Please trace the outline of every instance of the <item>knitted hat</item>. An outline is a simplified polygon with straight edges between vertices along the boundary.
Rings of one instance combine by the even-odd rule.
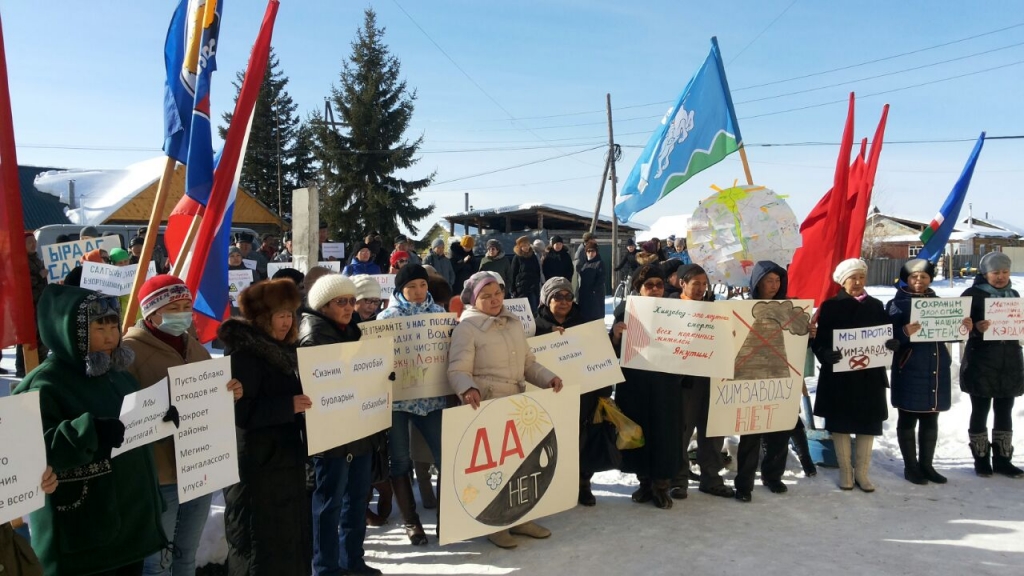
[[[472,236],[468,235],[464,235],[460,240],[460,244],[465,250],[470,251],[475,247],[475,240]]]
[[[990,252],[982,257],[980,261],[979,268],[980,273],[983,274],[999,270],[1011,270],[1011,260],[1008,256],[1001,252]]]
[[[906,283],[910,275],[917,272],[923,272],[927,274],[931,280],[935,278],[935,265],[929,261],[924,259],[917,258],[908,261],[900,270],[900,280]]]
[[[116,263],[124,261],[129,259],[130,257],[129,253],[125,250],[121,248],[115,248],[110,251],[109,256],[111,263]]]
[[[635,246],[636,244],[636,242],[634,238],[630,237],[627,241],[627,246]]]
[[[409,253],[406,251],[395,251],[391,254],[390,261],[390,266],[396,266],[399,260],[409,260]]]
[[[564,243],[562,237],[559,235],[555,235],[551,237],[550,241],[552,245],[558,243]]]
[[[491,238],[486,243],[486,249],[496,248],[500,253],[502,250],[502,246],[500,242],[496,239]]]
[[[657,245],[655,241],[651,240],[645,242],[641,245],[641,249],[645,252],[650,253],[648,254],[653,254],[657,252]]]
[[[394,294],[401,294],[405,285],[414,280],[421,279],[428,282],[429,278],[427,271],[422,265],[416,264],[408,264],[399,270],[395,277],[395,285]]]
[[[351,277],[356,289],[356,295],[357,301],[368,299],[381,299],[381,287],[377,280],[370,275],[362,274]]]
[[[483,288],[489,284],[494,283],[504,286],[497,274],[485,271],[481,271],[474,274],[466,281],[461,296],[461,301],[467,305],[474,305],[476,300]]]
[[[571,282],[564,277],[556,276],[547,280],[541,288],[540,296],[541,300],[539,304],[548,305],[552,296],[562,291],[568,291],[572,295],[573,291]]]
[[[337,273],[333,273],[321,277],[308,292],[307,297],[310,308],[315,310],[319,310],[325,306],[332,300],[344,295],[356,295],[357,291],[356,286],[350,278]]]
[[[191,302],[193,298],[185,283],[180,279],[168,274],[160,274],[148,279],[141,287],[139,293],[139,301],[142,315],[145,319],[163,307],[179,300],[187,300]]]
[[[79,237],[82,238],[90,237],[94,238],[100,236],[98,229],[94,226],[85,226],[80,230]]]
[[[540,239],[536,239],[533,243],[533,247],[536,251],[540,252],[544,250],[545,246],[544,242]]]
[[[438,237],[433,241],[431,245],[431,249],[433,249],[439,247],[444,247],[444,241],[442,238]]]
[[[230,246],[228,251],[228,255],[238,254],[241,255],[241,250],[236,246]]]
[[[867,274],[867,265],[865,261],[859,258],[852,258],[843,261],[839,264],[833,274],[833,280],[837,283],[841,285],[851,276],[858,272]]]

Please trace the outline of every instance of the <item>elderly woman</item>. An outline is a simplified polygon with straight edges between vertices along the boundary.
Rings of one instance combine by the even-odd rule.
[[[970,395],[972,407],[969,428],[970,447],[975,460],[976,475],[984,477],[997,473],[1014,478],[1024,476],[1024,472],[1010,462],[1013,453],[1012,411],[1015,398],[1024,394],[1024,359],[1019,340],[984,340],[984,333],[990,328],[990,321],[985,318],[986,300],[992,298],[1016,298],[1021,295],[1011,287],[1010,271],[1011,259],[1001,252],[992,252],[981,258],[978,275],[971,286],[961,296],[972,298],[971,315],[973,326],[964,353],[960,377],[960,389]],[[989,410],[994,412],[992,438],[990,444],[987,427]]]
[[[501,242],[492,238],[486,242],[486,252],[483,258],[480,260],[479,271],[484,272],[488,271],[498,273],[502,280],[502,284],[507,287],[507,291],[511,289],[511,264],[509,259],[505,256]]]
[[[887,419],[886,392],[889,380],[883,367],[847,372],[833,372],[833,366],[843,360],[842,354],[834,349],[833,335],[836,330],[871,327],[891,324],[891,320],[880,301],[865,292],[867,265],[862,259],[848,259],[838,264],[832,279],[843,287],[836,296],[822,303],[818,311],[817,331],[812,343],[812,351],[821,363],[821,367],[813,415],[825,418],[825,428],[831,433],[840,470],[840,489],[852,490],[855,485],[865,492],[873,492],[875,488],[869,479],[869,475],[874,437],[882,434],[883,422]],[[884,345],[895,352],[899,347],[899,341],[891,338]],[[856,435],[856,451],[855,462],[851,459],[851,435]]]
[[[579,276],[578,301],[584,321],[603,319],[605,315],[605,296],[606,290],[605,269],[603,261],[598,251],[597,241],[591,240],[584,245],[584,257],[577,262],[576,270]]]
[[[525,335],[521,321],[504,307],[505,288],[494,273],[480,272],[466,280],[461,299],[466,306],[459,322],[453,333],[448,366],[449,381],[463,403],[478,408],[481,401],[518,394],[524,391],[526,382],[560,391],[562,387],[562,380],[548,369],[536,362]],[[527,522],[492,534],[487,538],[498,547],[508,549],[518,546],[512,534],[524,535],[534,538],[547,538],[552,534],[549,530],[533,522]]]
[[[308,575],[311,562],[310,507],[306,492],[304,426],[303,413],[312,406],[310,398],[303,394],[297,372],[295,311],[301,303],[300,291],[291,280],[279,279],[252,284],[238,296],[243,319],[231,319],[220,325],[219,334],[231,363],[232,375],[242,382],[246,394],[234,405],[238,451],[239,482],[225,490],[225,528],[228,545],[227,571],[232,575]]]
[[[537,336],[557,331],[561,334],[566,329],[585,323],[579,308],[573,301],[572,284],[567,278],[556,276],[546,281],[541,290],[541,301],[536,318],[536,332]],[[578,502],[584,506],[596,506],[596,500],[591,489],[591,479],[594,473],[601,470],[594,470],[581,445],[580,462],[580,476]],[[581,430],[593,418],[600,397],[611,397],[612,386],[598,390],[582,394],[580,400]]]
[[[624,414],[640,425],[644,432],[645,446],[624,451],[622,471],[636,474],[640,486],[632,495],[632,501],[639,503],[651,502],[660,509],[670,509],[673,504],[669,491],[672,479],[683,466],[682,424],[680,416],[682,409],[682,380],[680,375],[627,368],[621,368],[626,381],[617,387],[616,402]],[[657,264],[640,266],[633,279],[632,293],[641,297],[663,298],[665,286],[664,274]],[[611,337],[613,347],[620,353],[623,332],[626,328],[624,317],[626,305],[625,300],[615,309]]]
[[[933,460],[938,434],[938,414],[951,408],[951,356],[943,342],[911,342],[911,337],[921,329],[921,322],[910,322],[913,300],[920,298],[937,298],[936,293],[930,288],[935,272],[935,265],[924,259],[914,259],[907,262],[900,272],[900,281],[895,298],[887,304],[887,311],[893,321],[895,334],[901,345],[891,370],[891,404],[898,410],[897,436],[904,463],[904,478],[915,484],[946,483],[947,479],[934,470]],[[968,332],[973,329],[973,321],[968,317],[963,319],[963,325]]]
[[[316,574],[349,573],[380,573],[365,563],[363,546],[366,530],[365,510],[369,499],[371,479],[371,453],[374,448],[374,434],[314,456],[315,486],[313,493],[313,569]],[[336,273],[319,278],[307,295],[308,307],[300,307],[299,346],[315,346],[358,341],[362,335],[354,317],[357,288],[350,278]]]

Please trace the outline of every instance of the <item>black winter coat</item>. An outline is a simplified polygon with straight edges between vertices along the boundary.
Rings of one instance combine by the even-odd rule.
[[[333,344],[358,341],[361,336],[361,330],[357,325],[358,313],[354,312],[352,321],[342,331],[337,324],[322,314],[305,306],[298,310],[300,320],[298,342],[299,347]],[[369,452],[375,448],[374,439],[376,435],[372,434],[366,437],[327,451],[321,455],[330,458],[345,458],[349,456],[358,456]]]
[[[1024,395],[1024,358],[1019,340],[983,340],[983,334],[973,329],[966,345],[960,371],[960,386],[962,391],[972,395],[990,398],[1012,398]],[[989,284],[980,273],[976,278],[973,286],[965,291],[961,296],[972,297],[971,316],[975,326],[984,319],[985,300],[994,296],[978,286]],[[1010,289],[1014,297],[1019,297],[1019,292]]]
[[[543,273],[546,280],[556,277],[561,277],[572,282],[574,268],[571,254],[565,247],[560,251],[556,251],[552,249],[548,250],[543,263]]]
[[[225,530],[229,546],[227,569],[230,575],[307,576],[312,562],[312,529],[311,508],[306,494],[304,420],[294,412],[293,397],[303,393],[297,374],[296,346],[276,341],[259,329],[244,321],[233,319],[222,324],[218,334],[226,346],[225,353],[231,360],[232,376],[242,382],[246,393],[235,404],[236,431],[238,443],[239,483],[225,489]]]
[[[901,345],[895,356],[891,372],[891,403],[893,407],[912,412],[935,412],[948,410],[951,405],[951,358],[945,344],[940,342],[912,342],[903,330],[910,322],[912,303],[913,298],[937,297],[931,289],[925,294],[913,294],[900,287],[894,299],[887,304],[887,311],[892,320],[895,334]]]
[[[540,263],[532,249],[527,251],[520,251],[517,245],[515,255],[512,260],[511,267],[511,294],[513,298],[519,298],[534,295],[539,297],[541,282],[541,268]]]
[[[633,275],[639,266],[637,259],[637,251],[630,252],[627,248],[623,253],[618,264],[616,266],[614,270],[617,271],[621,271],[627,275]]]
[[[473,255],[471,251],[466,251],[461,244],[456,242],[451,245],[450,252],[450,258],[455,275],[455,281],[452,286],[452,292],[457,295],[462,293],[465,281],[473,274],[479,270],[480,263],[478,259]]]
[[[814,415],[839,421],[880,425],[888,416],[886,393],[888,382],[886,371],[882,368],[859,371],[834,373],[830,356],[833,349],[833,330],[876,326],[892,323],[880,301],[870,296],[859,302],[842,289],[838,295],[822,303],[819,312],[817,334],[812,343],[812,350],[821,363],[821,368],[814,406]]]
[[[584,321],[590,321],[605,318],[605,273],[603,261],[599,255],[590,261],[585,256],[577,265],[577,271],[580,275],[577,299]]]

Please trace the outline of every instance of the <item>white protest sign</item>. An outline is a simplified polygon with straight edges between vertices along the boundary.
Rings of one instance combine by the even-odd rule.
[[[323,261],[317,263],[318,266],[329,269],[333,272],[338,273],[342,272],[342,261]]]
[[[244,270],[228,270],[228,295],[231,302],[237,303],[238,296],[242,291],[253,283],[253,276],[254,272],[250,269]]]
[[[86,253],[96,249],[111,250],[120,246],[119,238],[115,236],[108,236],[42,246],[42,258],[47,269],[47,283],[55,283],[61,281],[74,268],[79,264]]]
[[[504,300],[504,305],[507,310],[519,318],[523,325],[527,337],[533,337],[536,333],[536,323],[529,302],[526,298],[517,298],[515,299],[508,299]]]
[[[44,507],[45,497],[41,488],[42,477],[46,467],[46,453],[38,392],[29,392],[0,399],[0,525]]]
[[[370,275],[370,277],[377,281],[381,288],[381,299],[390,299],[393,294],[395,286],[395,274],[377,274],[375,275]]]
[[[624,367],[677,374],[726,378],[732,378],[735,351],[733,343],[731,309],[727,303],[723,303],[631,296],[627,300],[625,318],[626,330],[622,335],[620,364]]]
[[[722,303],[732,308],[735,353],[733,379],[712,379],[707,424],[707,436],[712,437],[751,434],[789,430],[796,424],[802,395],[803,373],[811,322],[812,300],[733,300]]]
[[[119,419],[126,426],[123,445],[110,451],[112,458],[133,449],[173,435],[175,431],[174,423],[161,421],[169,408],[167,379],[164,378],[151,386],[126,396],[123,400]]]
[[[451,313],[434,313],[405,317],[399,317],[362,323],[358,324],[364,338],[386,338],[393,342],[394,364],[393,369],[396,374],[393,391],[395,401],[448,395],[452,393],[447,377],[448,354],[451,343],[451,334],[458,321],[456,315]]]
[[[567,391],[538,390],[482,402],[477,410],[467,406],[445,409],[442,420],[442,456],[439,491],[440,512],[446,519],[441,525],[440,544],[447,544],[496,532],[503,529],[564,511],[576,505],[579,489],[579,396]]]
[[[312,407],[305,412],[308,455],[314,455],[392,427],[392,383],[389,378],[394,366],[393,345],[385,339],[369,339],[356,342],[298,348],[299,373],[303,391],[312,400]]]
[[[292,262],[269,262],[267,268],[268,272],[268,278],[273,278],[278,271],[282,269],[296,269]]]
[[[624,378],[618,363],[603,320],[596,320],[566,330],[562,335],[556,331],[549,334],[529,338],[528,342],[535,356],[536,362],[557,373],[566,386],[580,386],[579,394],[582,394],[623,382]]]
[[[321,245],[321,252],[324,259],[329,260],[333,258],[340,261],[343,261],[345,257],[345,243],[338,243],[326,242]]]
[[[243,259],[242,262],[243,265],[250,270],[255,270],[257,267],[257,263],[255,260],[247,259]]]
[[[960,297],[958,298],[911,298],[911,306],[910,323],[921,323],[921,328],[910,337],[911,342],[941,342],[967,339],[969,332],[963,321],[970,316],[972,297]]]
[[[96,291],[108,296],[121,296],[130,294],[133,282],[138,270],[136,266],[119,266],[90,262],[82,262],[83,267],[80,287]]]
[[[832,367],[834,372],[846,372],[890,367],[894,356],[892,351],[885,347],[885,342],[893,338],[893,328],[891,324],[877,326],[846,329],[837,329],[833,331],[833,344],[834,350],[840,352],[843,359]]]
[[[177,407],[180,418],[180,426],[174,435],[179,502],[186,502],[234,484],[239,481],[233,393],[226,388],[231,376],[230,357],[224,357],[168,368],[168,378],[171,383],[171,402]]]
[[[986,298],[985,303],[985,319],[990,321],[990,326],[984,333],[984,340],[1024,340],[1024,298]]]

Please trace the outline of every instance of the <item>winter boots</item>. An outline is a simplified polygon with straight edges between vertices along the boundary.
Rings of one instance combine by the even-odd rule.
[[[938,473],[933,466],[933,459],[937,442],[938,433],[937,429],[932,429],[928,430],[921,430],[919,436],[919,465],[922,476],[929,481],[938,484],[943,484],[947,482],[947,478]]]
[[[418,546],[426,545],[428,541],[416,510],[416,504],[412,487],[410,474],[391,477],[396,501],[397,500],[404,528],[411,544]]]
[[[869,477],[874,439],[874,436],[857,434],[856,440],[855,484],[863,491],[869,493],[875,491],[875,487],[871,482]]]
[[[988,436],[988,430],[985,429],[979,432],[969,432],[970,447],[975,463],[974,465],[976,474],[981,477],[989,477],[993,474],[993,470],[991,462],[991,446]]]
[[[852,490],[854,486],[854,475],[853,464],[851,458],[851,439],[849,434],[837,433],[831,434],[840,471],[839,487],[843,490]]]
[[[431,474],[430,470],[431,464],[426,462],[414,462],[414,470],[418,488],[421,498],[421,502],[425,509],[434,509],[438,506],[436,497],[434,493]]]
[[[596,505],[596,499],[591,488],[591,475],[586,475],[580,474],[579,485],[578,503],[583,506],[591,507]]]
[[[802,426],[798,426],[791,432],[791,443],[793,448],[797,454],[805,476],[810,477],[816,476],[817,472],[815,464],[811,455],[805,428]]]
[[[993,430],[992,435],[991,449],[992,453],[992,471],[1013,478],[1019,478],[1024,477],[1024,470],[1019,469],[1010,462],[1014,451],[1012,442],[1013,432],[1011,431]]]
[[[929,482],[923,475],[917,457],[917,444],[916,431],[912,428],[907,429],[898,429],[897,434],[899,446],[904,460],[904,478],[913,484],[924,485]]]
[[[632,493],[631,498],[635,503],[646,503],[651,501],[653,495],[652,492],[651,480],[647,478],[638,477],[639,485],[637,489]]]
[[[655,506],[660,509],[671,509],[673,505],[673,500],[669,493],[671,486],[671,481],[667,479],[653,480],[651,487],[652,501]]]

